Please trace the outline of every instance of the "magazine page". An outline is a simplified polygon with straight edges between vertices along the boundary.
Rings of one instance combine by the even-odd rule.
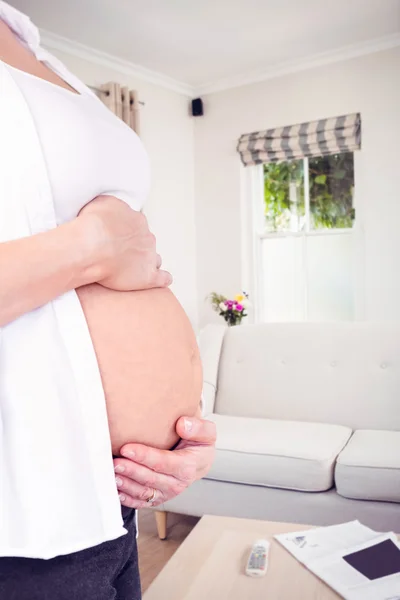
[[[328,556],[338,551],[343,550],[350,549],[354,546],[368,542],[380,535],[356,520],[351,522],[338,525],[317,528],[304,531],[277,535],[275,537],[295,558],[304,564],[308,563],[312,560]]]
[[[343,548],[328,556],[310,561],[307,565],[309,569],[347,600],[400,600],[400,545],[396,536],[392,533],[378,535],[371,541],[348,548]]]

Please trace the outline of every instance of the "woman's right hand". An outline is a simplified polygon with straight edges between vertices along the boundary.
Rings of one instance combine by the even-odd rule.
[[[93,270],[95,281],[108,288],[123,291],[138,290],[169,286],[172,282],[172,276],[167,272],[160,269],[161,259],[157,253],[155,236],[150,232],[146,218],[142,213],[134,211],[124,202],[112,196],[99,196],[89,203],[80,211],[78,219],[86,219],[86,231],[93,255]]]

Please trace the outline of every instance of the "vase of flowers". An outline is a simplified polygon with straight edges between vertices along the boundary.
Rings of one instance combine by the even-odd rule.
[[[246,310],[250,305],[249,296],[246,292],[236,295],[233,300],[231,300],[222,295],[212,292],[209,297],[213,310],[223,317],[228,326],[233,326],[240,325],[243,318],[247,316]]]

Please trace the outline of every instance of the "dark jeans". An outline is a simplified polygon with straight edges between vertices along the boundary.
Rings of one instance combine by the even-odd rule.
[[[124,523],[129,534],[114,540],[82,551],[48,560],[0,557],[0,600],[141,600],[141,593],[136,538],[135,513],[134,509],[122,508]]]

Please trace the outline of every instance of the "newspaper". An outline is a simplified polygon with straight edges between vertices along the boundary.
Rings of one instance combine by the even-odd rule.
[[[276,535],[275,537],[292,555],[346,600],[400,600],[400,544],[395,533],[378,533],[356,521],[343,524],[313,529],[307,531]]]

